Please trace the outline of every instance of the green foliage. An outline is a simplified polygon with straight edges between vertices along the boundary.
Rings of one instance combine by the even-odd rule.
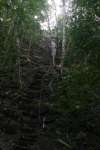
[[[69,49],[66,50],[66,54],[64,71],[61,77],[58,82],[56,82],[54,101],[56,106],[55,109],[60,112],[59,119],[61,124],[57,121],[56,128],[60,133],[62,138],[66,141],[71,144],[73,150],[90,150],[94,149],[98,150],[100,147],[99,141],[100,133],[99,127],[100,121],[99,122],[100,102],[100,96],[99,92],[100,86],[100,67],[99,69],[100,63],[100,0],[93,1],[95,0],[73,0],[73,7],[71,19],[70,24],[66,29],[69,36],[70,37],[66,37],[66,45],[68,45],[68,39],[71,40]],[[65,132],[67,132],[68,137],[66,137]],[[97,140],[91,140],[95,138]]]
[[[91,103],[93,103],[95,101],[96,103],[99,102],[99,98],[100,98],[99,94],[100,82],[100,70],[94,69],[96,68],[81,66],[83,67],[77,66],[73,66],[73,68],[66,71],[63,76],[62,79],[57,86],[57,101],[60,109],[60,106],[63,110],[63,107],[66,111],[70,110],[79,109],[82,107],[84,107]]]
[[[85,1],[86,0],[81,1],[82,0],[78,1],[74,1],[73,4],[73,15],[71,19],[70,29],[71,43],[71,49],[69,53],[70,57],[65,59],[68,59],[71,64],[71,61],[69,60],[72,60],[72,63],[76,63],[80,64],[80,63],[84,64],[85,63],[89,63],[90,65],[94,65],[98,66],[100,64],[99,60],[100,54],[100,31],[99,22],[97,19],[99,16],[98,12],[100,9],[100,4],[99,0],[95,1],[95,2],[91,0]]]
[[[41,41],[40,40],[42,36],[42,33],[39,21],[41,20],[35,19],[35,16],[41,16],[41,12],[47,5],[45,0],[13,0],[0,0],[0,69],[1,73],[5,68],[6,75],[9,76],[15,77],[18,76],[20,67],[21,57],[23,57],[24,53],[26,55],[24,51],[27,49],[27,51],[30,51],[32,45],[36,45],[37,41]],[[27,52],[27,56],[25,57],[29,57],[28,54],[29,52]]]

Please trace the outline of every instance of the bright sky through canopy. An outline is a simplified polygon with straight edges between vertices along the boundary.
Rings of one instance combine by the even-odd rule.
[[[56,26],[57,21],[57,17],[61,15],[62,17],[63,13],[63,9],[62,11],[63,7],[62,0],[48,0],[49,7],[49,11],[48,15],[49,19],[49,24],[51,29],[55,27],[53,26]],[[66,14],[69,15],[70,14],[70,10],[71,2],[73,0],[67,0],[66,5],[65,3],[66,7]],[[45,30],[48,30],[48,22],[46,19],[46,21],[41,23],[41,28]]]
[[[62,3],[61,0],[48,0],[49,8],[49,23],[51,28],[53,28],[56,24],[56,17],[62,14],[62,6],[61,8]],[[41,22],[42,29],[47,30],[48,28],[48,22],[46,21],[42,23]]]
[[[53,6],[55,7],[56,6],[56,14],[59,15],[61,14],[61,5],[62,3],[61,0],[48,0],[49,5],[51,5],[52,8],[53,8]],[[55,3],[55,4],[54,4]],[[54,5],[55,5],[55,6]],[[55,9],[55,8],[54,9]]]

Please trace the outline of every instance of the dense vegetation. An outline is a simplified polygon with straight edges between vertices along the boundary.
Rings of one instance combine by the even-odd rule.
[[[47,0],[0,0],[0,150],[57,150],[99,150],[100,148],[100,67],[100,4],[100,0],[72,0],[72,8],[69,16],[65,15],[63,19],[66,19],[65,30],[65,37],[63,32],[64,24],[62,23],[63,17],[58,17],[57,21],[57,25],[54,29],[50,29],[48,12],[49,6]],[[55,63],[55,67],[52,63],[52,58],[50,54],[50,40],[54,37],[57,45],[57,53]],[[48,30],[45,31],[41,29],[41,23],[46,19],[48,22]],[[65,41],[65,54],[63,58],[63,65],[59,65],[62,60],[62,48],[64,39]],[[63,2],[67,3],[67,0],[62,0]]]

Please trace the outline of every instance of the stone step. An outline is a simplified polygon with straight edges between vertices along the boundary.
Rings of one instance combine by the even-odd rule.
[[[29,150],[28,146],[15,145],[13,149],[14,150]]]
[[[19,144],[22,145],[33,145],[34,141],[36,141],[36,136],[29,136],[27,137],[28,136],[24,137],[22,140],[21,138]]]
[[[30,133],[30,134],[34,133],[34,129],[35,130],[33,126],[33,128],[27,127],[25,127],[21,129],[21,132],[24,133]]]
[[[39,118],[31,118],[27,119],[23,119],[24,124],[26,127],[26,125],[32,128],[36,126],[35,125],[37,126],[39,122],[38,119]]]

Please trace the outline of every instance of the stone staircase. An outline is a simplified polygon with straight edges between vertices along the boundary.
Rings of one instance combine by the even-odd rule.
[[[42,132],[42,122],[43,117],[48,111],[48,107],[46,106],[42,106],[44,103],[48,101],[49,93],[49,87],[48,87],[50,80],[51,73],[46,73],[42,70],[39,69],[35,74],[33,80],[29,86],[24,90],[21,92],[17,93],[16,90],[15,88],[15,90],[11,88],[7,95],[5,93],[1,95],[0,114],[0,118],[1,122],[0,127],[0,133],[4,133],[4,136],[0,137],[0,142],[3,140],[5,144],[5,147],[7,147],[7,150],[36,150],[39,148],[36,148],[38,144],[40,138],[39,137]],[[6,150],[2,144],[1,143],[1,147],[0,147],[2,150]],[[7,141],[6,138],[6,137],[8,137]],[[9,146],[7,146],[8,144],[9,142]],[[49,75],[49,79],[48,77]],[[12,144],[11,142],[12,140]]]

